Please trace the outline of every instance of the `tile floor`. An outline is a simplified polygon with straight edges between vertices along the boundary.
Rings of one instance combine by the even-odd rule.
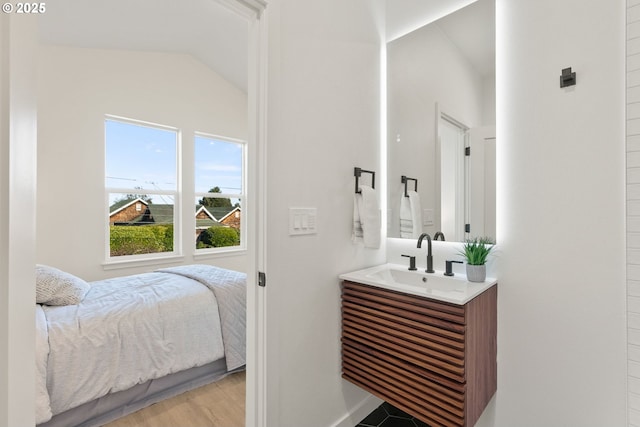
[[[385,402],[354,427],[429,427],[428,425],[421,421]]]

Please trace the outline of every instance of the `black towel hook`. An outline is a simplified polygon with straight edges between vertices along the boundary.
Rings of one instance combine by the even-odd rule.
[[[417,179],[413,178],[410,178],[404,175],[402,175],[401,178],[401,183],[405,184],[404,185],[404,195],[405,197],[409,197],[408,192],[408,188],[407,190],[409,180],[413,180],[414,182],[414,191],[418,192],[417,191]]]
[[[563,69],[562,70],[560,78],[560,88],[575,85],[577,80],[576,77],[576,73],[572,71],[571,67]]]
[[[359,194],[362,192],[359,188],[359,178],[361,177],[361,173],[368,173],[372,175],[371,182],[371,187],[375,189],[375,171],[364,170],[364,169],[357,167],[354,168],[355,184],[355,193]]]

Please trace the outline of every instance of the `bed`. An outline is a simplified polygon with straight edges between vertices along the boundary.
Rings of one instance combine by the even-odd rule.
[[[98,426],[164,399],[216,380],[245,367],[246,296],[246,274],[207,265],[190,265],[157,270],[153,272],[87,283],[76,277],[51,267],[38,265],[36,269],[36,422],[39,427],[74,426]]]

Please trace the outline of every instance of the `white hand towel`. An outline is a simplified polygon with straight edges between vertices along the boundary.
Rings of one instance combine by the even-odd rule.
[[[412,227],[413,236],[411,237],[417,238],[421,235],[422,231],[422,211],[420,199],[419,194],[415,191],[408,191],[410,208],[411,210],[412,223],[413,229]]]
[[[362,241],[365,247],[372,248],[379,248],[381,241],[381,215],[378,198],[377,194],[373,188],[361,184],[360,189],[361,193],[356,193],[354,199],[354,210],[352,239],[357,242]]]
[[[413,238],[413,221],[411,211],[411,207],[409,197],[405,197],[402,193],[400,204],[400,238]]]
[[[360,216],[360,212],[362,203],[362,197],[360,193],[355,193],[354,196],[353,222],[352,237],[353,242],[363,242],[363,233],[362,224]]]
[[[415,191],[408,191],[407,193],[409,197],[401,196],[400,211],[400,238],[418,238],[422,232],[422,219],[420,199],[418,193]]]

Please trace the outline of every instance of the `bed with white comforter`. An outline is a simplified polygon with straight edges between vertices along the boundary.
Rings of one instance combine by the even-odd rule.
[[[243,368],[245,363],[246,297],[246,274],[207,265],[193,265],[164,269],[149,273],[91,282],[81,302],[77,304],[60,306],[36,305],[36,423],[49,426],[56,416],[107,396],[157,379],[224,359],[227,372]]]

